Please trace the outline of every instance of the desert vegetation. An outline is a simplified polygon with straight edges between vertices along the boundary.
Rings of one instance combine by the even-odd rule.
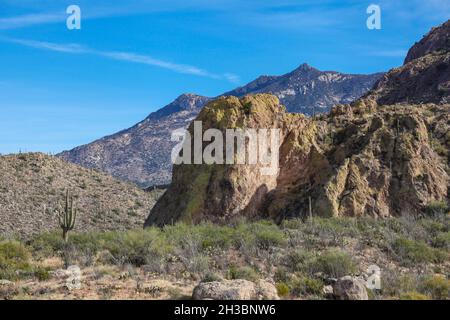
[[[281,299],[330,299],[326,287],[336,279],[347,275],[367,279],[369,266],[378,265],[381,269],[381,290],[369,290],[369,299],[449,299],[450,282],[449,278],[450,229],[448,207],[442,203],[432,203],[429,207],[429,216],[416,218],[404,217],[379,220],[371,218],[314,218],[303,221],[299,219],[287,220],[279,226],[267,220],[254,222],[241,220],[225,225],[217,225],[207,222],[196,225],[179,223],[161,228],[155,227],[125,231],[71,233],[67,243],[58,231],[45,233],[26,240],[4,239],[0,241],[0,279],[7,284],[1,286],[0,297],[9,299],[48,298],[64,299],[75,298],[110,299],[123,298],[127,299],[190,298],[194,286],[200,282],[222,281],[226,279],[245,279],[253,282],[263,279],[274,283]],[[76,290],[68,289],[61,274],[70,265],[78,265],[82,272],[81,287]]]

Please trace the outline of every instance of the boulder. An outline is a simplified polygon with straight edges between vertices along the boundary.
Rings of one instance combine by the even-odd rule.
[[[336,299],[341,300],[368,300],[368,294],[365,285],[363,281],[357,278],[349,276],[346,276],[339,279],[333,286],[333,293]]]
[[[255,283],[245,280],[237,279],[239,280],[230,280],[216,281],[204,283],[201,283],[194,288],[192,296],[194,300],[278,300],[279,298],[275,287],[270,282],[262,280],[255,284]]]
[[[279,300],[279,298],[277,290],[275,286],[271,282],[264,280],[259,280],[257,284],[256,285],[256,292],[258,300]]]
[[[11,299],[20,292],[18,290],[17,288],[13,282],[6,280],[0,280],[0,300],[7,300]]]

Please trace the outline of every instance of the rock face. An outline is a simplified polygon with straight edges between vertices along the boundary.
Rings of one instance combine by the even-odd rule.
[[[420,41],[413,46],[409,51],[403,66],[396,68],[385,74],[368,95],[368,99],[372,99],[381,105],[401,103],[411,104],[432,103],[450,103],[450,20],[439,27],[435,28]]]
[[[431,53],[442,51],[450,51],[450,20],[438,27],[434,28],[421,40],[414,45],[409,51],[405,60],[405,64]]]
[[[273,176],[260,176],[258,165],[191,165],[183,164],[174,166],[172,185],[151,211],[145,225],[162,225],[180,220],[194,223],[204,219],[215,221],[228,221],[236,216],[267,217],[278,221],[292,217],[308,216],[311,203],[311,214],[325,216],[363,216],[384,217],[423,213],[426,205],[433,201],[448,201],[449,189],[450,106],[445,97],[436,93],[434,82],[440,83],[450,74],[445,72],[448,65],[447,52],[434,52],[408,62],[404,67],[408,76],[397,78],[398,69],[391,70],[370,94],[350,105],[338,105],[331,110],[330,114],[310,119],[297,114],[289,114],[281,107],[277,97],[263,94],[238,99],[233,97],[221,98],[208,104],[197,118],[207,128],[217,128],[222,131],[226,128],[280,128],[279,169]],[[425,88],[421,85],[429,70],[434,70],[431,84]],[[433,69],[436,63],[435,56],[444,67]],[[411,101],[431,101],[435,103],[407,103]],[[386,100],[392,104],[380,104]]]
[[[335,298],[339,300],[368,300],[368,294],[364,282],[356,278],[350,276],[346,276],[339,279],[333,286],[333,293]]]
[[[169,189],[158,203],[147,220],[146,225],[156,224],[163,225],[181,219],[187,222],[192,221],[198,222],[206,218],[215,221],[225,221],[236,215],[240,215],[244,210],[246,215],[255,215],[259,206],[267,193],[275,188],[277,183],[277,175],[261,175],[261,165],[258,163],[253,165],[226,165],[186,164],[174,165],[173,181]],[[295,123],[297,127],[308,120],[302,115],[288,115],[275,96],[259,94],[240,99],[233,97],[223,97],[207,105],[195,120],[203,123],[203,131],[213,128],[218,129],[225,135],[225,130],[231,128],[246,128],[250,129],[267,128],[276,128],[281,130],[281,140],[286,135],[289,127]],[[193,135],[193,124],[188,130]]]
[[[224,280],[219,282],[218,281],[205,283],[201,283],[195,287],[192,296],[194,300],[278,300],[279,298],[275,287],[271,284],[265,281],[261,281],[257,284],[246,280]]]
[[[236,216],[258,217],[269,217],[279,221],[286,218],[308,215],[310,200],[313,214],[324,216],[359,216],[366,215],[382,217],[419,213],[430,201],[441,201],[447,198],[449,180],[447,155],[449,139],[448,135],[449,105],[391,106],[375,107],[359,102],[352,106],[337,106],[329,116],[312,121],[300,115],[289,114],[282,110],[276,97],[268,95],[257,95],[239,99],[233,97],[223,98],[209,104],[196,119],[204,122],[206,128],[231,128],[238,122],[244,121],[250,128],[276,127],[281,130],[279,169],[274,176],[261,176],[259,165],[199,165],[183,164],[174,166],[173,183],[152,210],[145,225],[164,225],[181,219],[186,222],[197,222],[206,219],[218,222],[228,221]],[[243,105],[250,106],[248,114],[244,109]],[[234,115],[229,117],[222,117],[223,114]]]
[[[25,237],[51,230],[59,230],[57,219],[54,214],[54,210],[64,203],[65,190],[69,188],[76,198],[77,205],[80,209],[75,227],[75,231],[100,230],[121,230],[130,229],[142,226],[142,222],[155,202],[159,192],[147,193],[132,185],[119,181],[105,174],[78,166],[44,154],[35,153],[6,156],[0,156],[0,236],[11,237],[17,235]]]
[[[170,158],[171,151],[175,143],[171,141],[171,134],[174,130],[187,127],[192,120],[197,116],[202,108],[211,98],[190,94],[184,94],[165,107],[153,113],[143,121],[130,128],[69,151],[62,152],[58,156],[66,160],[88,168],[98,169],[122,180],[134,182],[143,187],[147,187],[151,185],[164,185],[170,182],[172,165]],[[302,65],[293,72],[281,76],[261,77],[245,86],[226,94],[230,95],[241,96],[251,93],[268,92],[275,93],[290,112],[302,112],[309,114],[328,111],[335,103],[348,103],[358,98],[369,90],[382,74],[364,75],[349,75],[331,71],[323,72],[306,65]]]

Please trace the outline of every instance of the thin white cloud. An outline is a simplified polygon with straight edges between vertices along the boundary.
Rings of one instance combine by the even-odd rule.
[[[82,46],[77,44],[59,44],[48,42],[30,40],[18,39],[13,39],[7,38],[9,39],[2,39],[2,40],[18,44],[25,46],[39,49],[43,49],[60,52],[76,54],[85,53],[89,53],[90,51]]]
[[[19,28],[37,25],[52,23],[59,22],[63,22],[66,18],[66,16],[59,14],[27,14],[29,15],[24,15],[12,17],[4,18],[0,18],[0,30],[16,29]]]
[[[129,52],[107,51],[96,50],[88,47],[77,44],[59,44],[50,42],[20,39],[0,38],[1,41],[5,41],[33,48],[72,54],[89,54],[121,61],[124,61],[158,67],[176,72],[176,73],[187,74],[221,80],[226,80],[233,83],[239,82],[239,77],[233,73],[216,74],[192,65],[180,64],[157,59],[148,55],[143,55]]]

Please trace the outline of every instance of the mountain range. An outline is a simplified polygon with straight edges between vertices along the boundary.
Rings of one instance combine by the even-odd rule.
[[[142,187],[146,187],[154,185],[164,185],[170,183],[172,166],[170,159],[171,151],[175,144],[171,139],[171,134],[175,129],[186,128],[212,98],[191,94],[183,94],[170,104],[151,114],[145,119],[132,127],[82,146],[61,153],[56,156],[68,161],[89,168],[100,170],[122,180],[133,182]],[[321,71],[303,63],[296,70],[281,76],[262,76],[244,86],[223,94],[241,97],[248,94],[257,93],[270,93],[276,95],[290,112],[298,112],[310,115],[328,112],[334,104],[349,103],[365,94],[383,74],[379,73],[368,75],[345,74],[332,71]]]

